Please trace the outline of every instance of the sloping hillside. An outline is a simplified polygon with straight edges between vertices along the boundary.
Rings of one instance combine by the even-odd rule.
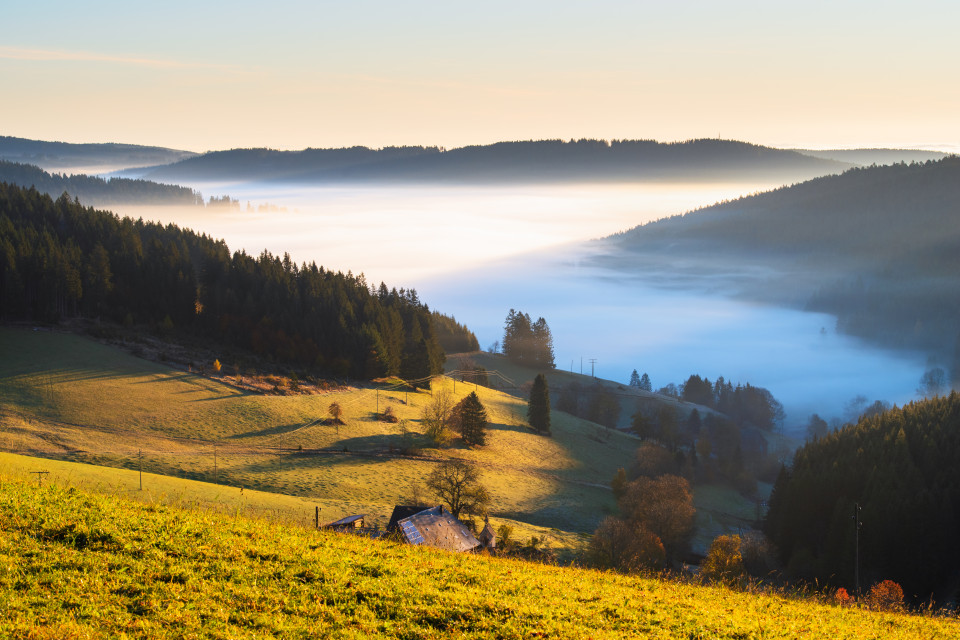
[[[339,638],[436,637],[488,638],[573,637],[742,638],[945,638],[960,635],[957,619],[884,614],[768,595],[759,595],[494,558],[468,556],[338,534],[303,531],[244,518],[152,505],[143,505],[60,486],[40,487],[0,474],[0,634],[13,637],[288,638],[325,637]]]
[[[607,263],[634,274],[683,270],[716,280],[740,278],[740,293],[765,300],[780,301],[786,299],[838,316],[840,329],[890,346],[924,348],[950,362],[960,327],[960,190],[960,158],[952,156],[936,162],[862,168],[726,203],[638,227],[608,239],[605,246],[616,253]]]
[[[0,328],[0,345],[5,356],[0,364],[0,447],[9,452],[138,469],[140,451],[147,471],[324,500],[386,520],[392,508],[430,473],[437,461],[454,456],[476,464],[493,496],[492,515],[570,531],[592,531],[600,519],[616,507],[608,485],[617,468],[630,465],[637,439],[617,432],[598,440],[594,425],[558,414],[552,438],[537,436],[525,425],[526,402],[494,390],[437,380],[433,393],[447,389],[456,400],[475,390],[484,404],[491,422],[487,446],[468,448],[456,443],[450,449],[428,449],[421,422],[423,408],[433,400],[430,391],[378,390],[375,385],[316,395],[263,395],[246,392],[216,380],[136,358],[120,350],[66,334]],[[337,426],[325,423],[331,402],[341,405],[344,425]],[[400,425],[382,421],[378,415],[389,407],[410,432],[403,436]]]
[[[110,143],[86,143],[82,144],[34,140],[5,136],[0,136],[0,159],[39,166],[49,171],[73,173],[101,173],[124,168],[153,166],[175,162],[197,155],[193,152],[157,147],[128,144]]]

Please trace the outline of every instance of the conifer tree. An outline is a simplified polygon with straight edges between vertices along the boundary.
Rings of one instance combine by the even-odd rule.
[[[469,445],[485,445],[486,431],[488,422],[486,411],[475,392],[471,392],[455,406],[453,411],[455,418],[456,425],[465,443]]]
[[[640,389],[645,391],[652,392],[652,384],[648,374],[644,373],[641,377],[638,385]]]
[[[538,374],[534,380],[530,395],[528,406],[528,419],[531,426],[540,434],[550,435],[550,410],[549,391],[546,379],[543,374]]]

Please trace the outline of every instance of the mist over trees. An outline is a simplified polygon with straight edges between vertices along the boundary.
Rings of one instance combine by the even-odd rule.
[[[552,335],[545,319],[541,317],[532,323],[529,314],[510,309],[505,321],[504,332],[501,348],[504,355],[513,362],[533,367],[551,369],[555,368],[553,342]]]
[[[626,251],[615,258],[618,265],[646,265],[663,257],[664,247],[670,247],[670,260],[680,256],[701,261],[713,278],[728,264],[732,270],[763,266],[769,275],[750,279],[749,295],[761,299],[804,304],[808,310],[829,313],[838,317],[837,329],[887,346],[921,348],[950,363],[955,379],[960,356],[960,252],[956,251],[957,203],[960,199],[960,157],[952,156],[933,162],[860,168],[720,204],[638,227],[610,238],[611,244]]]
[[[773,489],[765,532],[778,547],[785,565],[792,576],[848,588],[855,588],[855,507],[859,504],[862,526],[859,541],[860,573],[862,587],[889,578],[901,584],[914,601],[926,602],[932,593],[939,602],[958,596],[956,568],[960,563],[960,467],[956,462],[960,453],[960,395],[952,392],[949,396],[920,401],[865,418],[809,443],[797,452],[792,467],[783,469]]]
[[[433,324],[437,339],[441,347],[447,354],[479,351],[480,347],[476,335],[464,325],[457,322],[455,318],[433,311],[432,316]]]
[[[180,331],[222,344],[235,346],[283,363],[316,369],[329,375],[369,378],[395,374],[413,380],[441,372],[445,357],[434,328],[434,317],[413,289],[369,288],[363,276],[328,271],[313,263],[298,265],[287,255],[277,257],[265,251],[255,258],[241,251],[231,255],[225,243],[172,226],[147,223],[80,206],[66,195],[55,200],[34,190],[0,183],[0,313],[3,319],[51,322],[78,316],[108,319],[117,323],[145,325],[167,332]]]
[[[202,194],[186,187],[158,183],[140,179],[116,178],[105,179],[92,176],[51,174],[35,166],[15,163],[0,160],[0,181],[18,185],[27,188],[31,187],[54,198],[66,192],[87,204],[99,206],[122,203],[152,204],[200,206],[204,205]]]

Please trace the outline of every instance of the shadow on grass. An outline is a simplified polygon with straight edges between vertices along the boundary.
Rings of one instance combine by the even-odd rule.
[[[230,440],[239,440],[258,437],[280,435],[294,432],[307,425],[303,423],[296,423],[292,424],[284,424],[271,427],[256,431],[251,431],[230,435],[224,438]]]

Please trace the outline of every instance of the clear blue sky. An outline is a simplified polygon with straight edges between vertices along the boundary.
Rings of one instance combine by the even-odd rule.
[[[501,140],[579,137],[681,139],[719,136],[778,146],[836,147],[891,146],[960,147],[960,59],[956,47],[960,3],[943,1],[867,2],[491,2],[294,1],[213,3],[174,1],[164,3],[84,2],[7,2],[0,23],[0,134],[72,142],[129,142],[198,150],[254,146],[288,149],[353,145],[431,144],[450,147]]]

